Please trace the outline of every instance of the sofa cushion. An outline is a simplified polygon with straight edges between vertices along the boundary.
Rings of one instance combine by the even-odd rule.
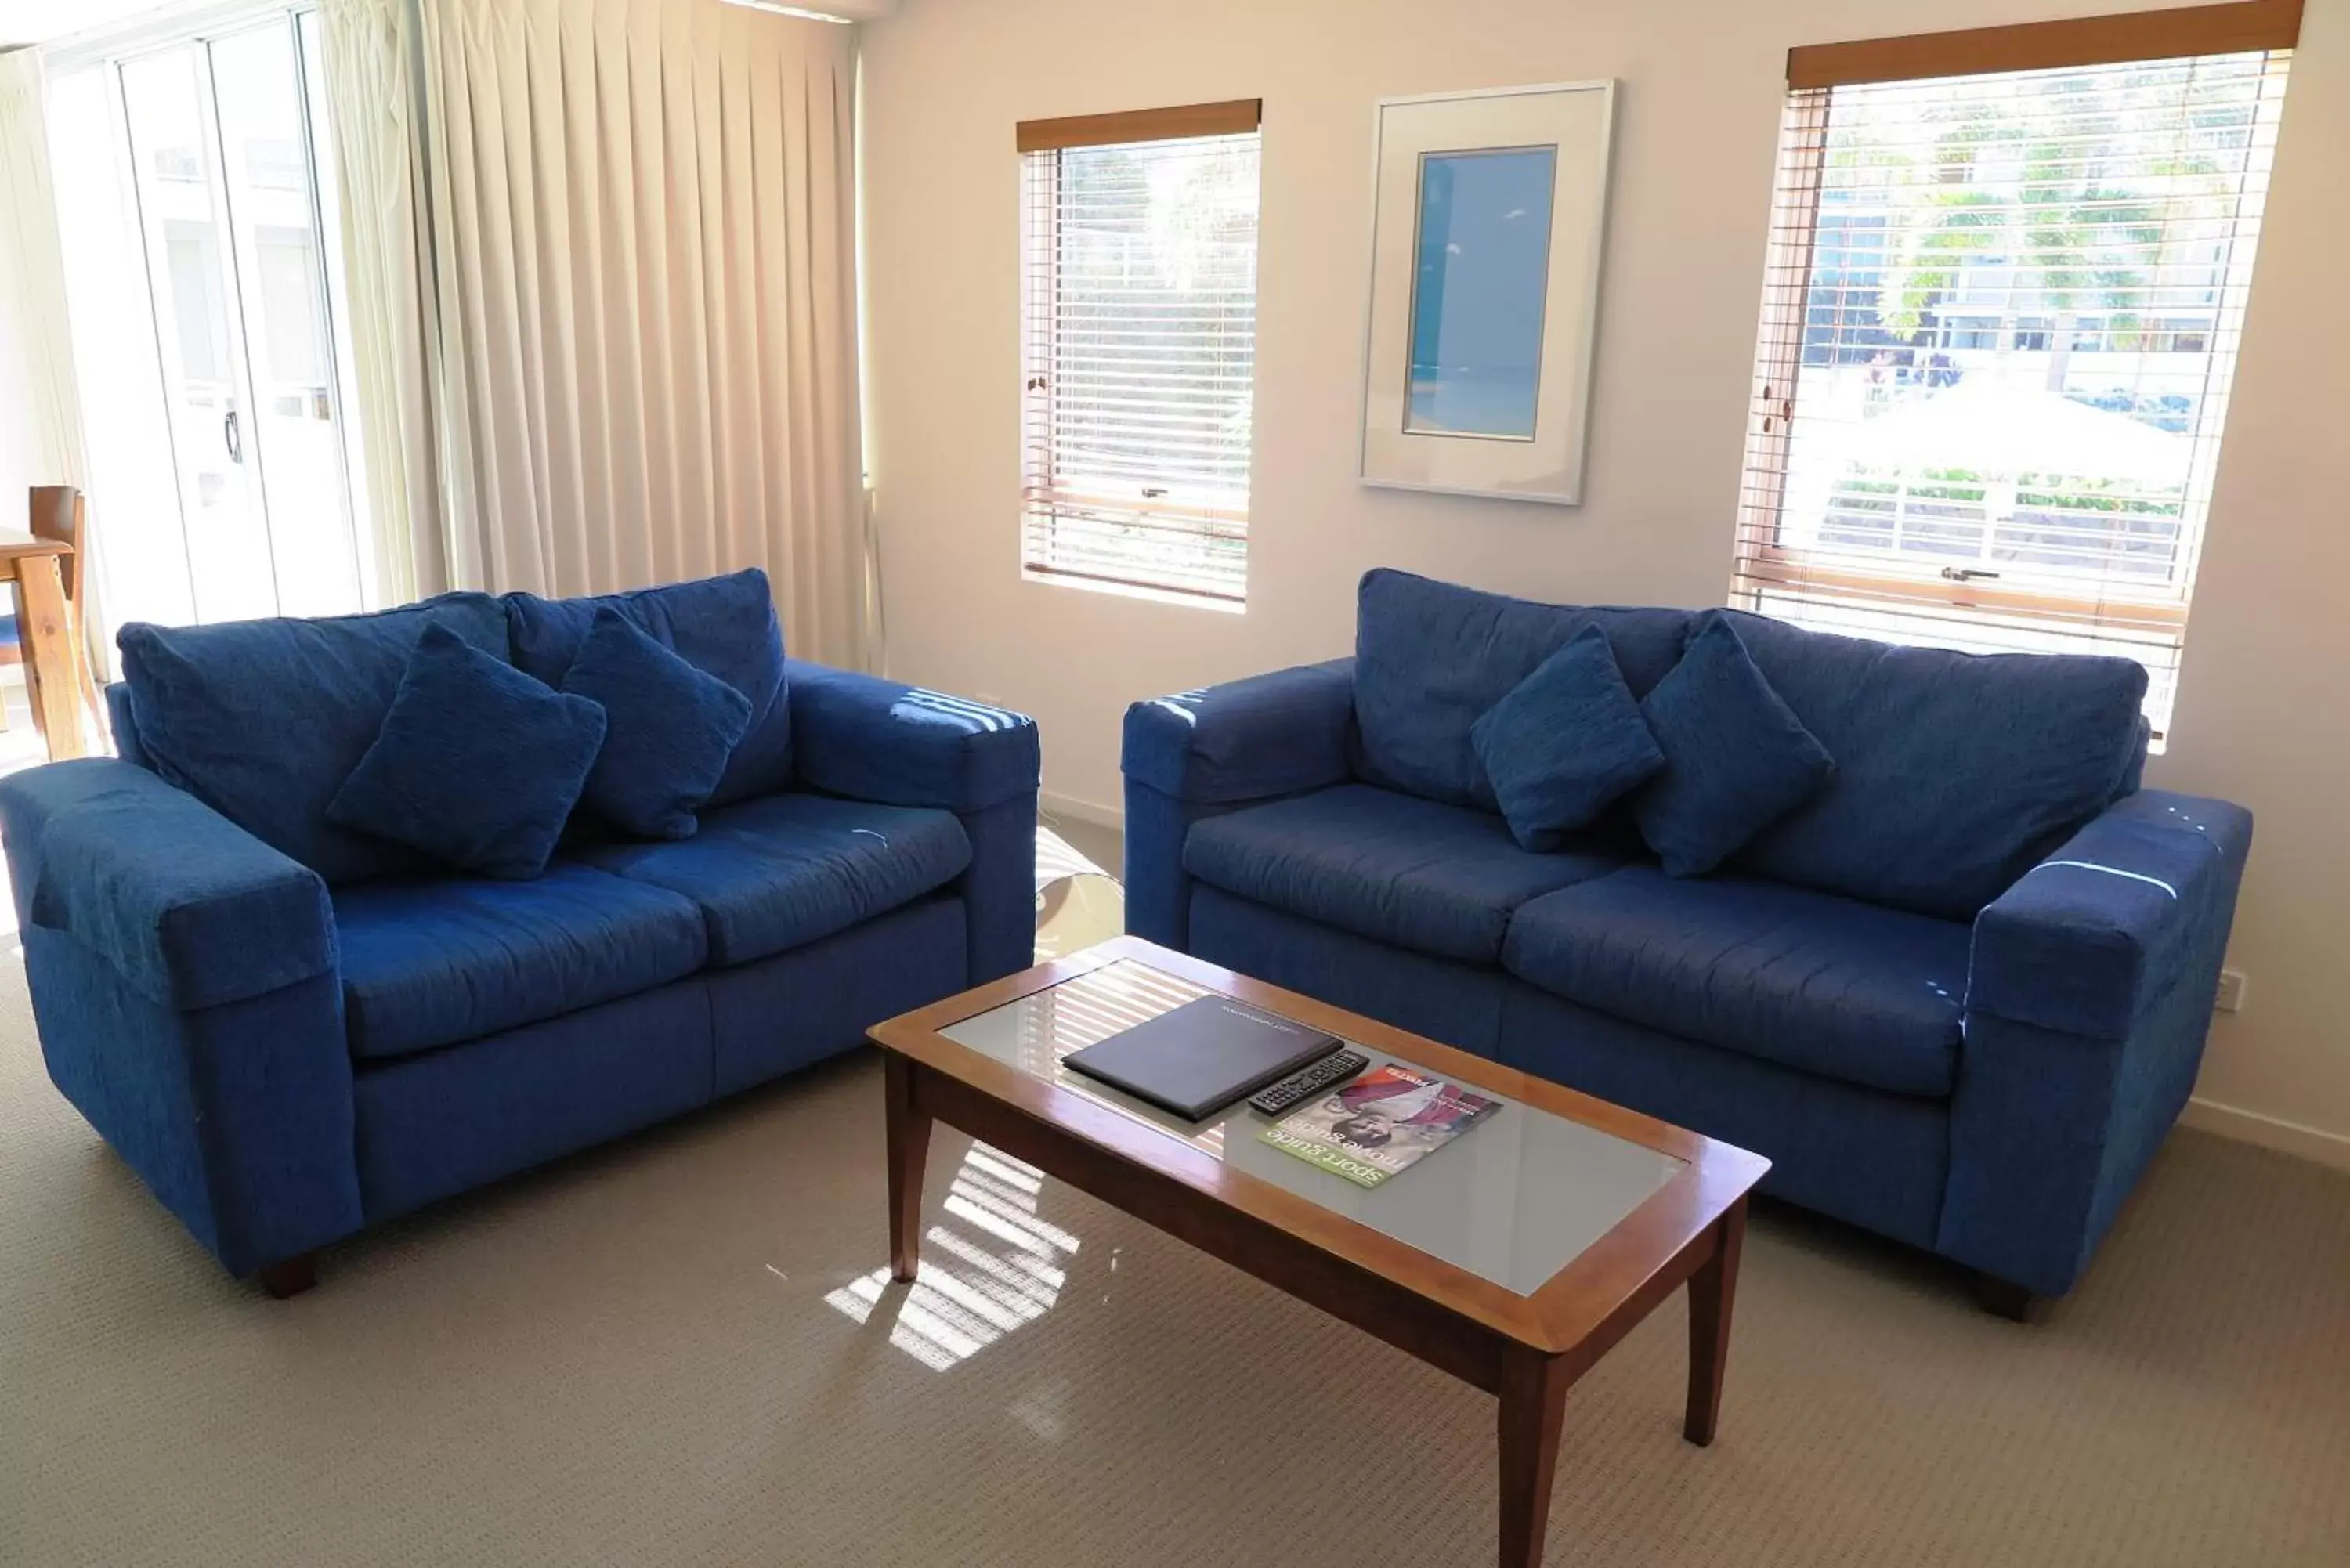
[[[1185,840],[1182,865],[1191,875],[1213,887],[1280,910],[1420,952],[1481,963],[1495,963],[1513,912],[1533,898],[1604,874],[1622,864],[1621,857],[1588,839],[1569,852],[1535,855],[1519,847],[1500,817],[1354,783],[1203,819],[1192,825]]]
[[[1440,802],[1497,809],[1497,801],[1471,739],[1476,721],[1580,630],[1596,625],[1605,633],[1632,696],[1643,698],[1679,659],[1691,612],[1675,609],[1557,607],[1519,600],[1382,568],[1365,574],[1358,592],[1355,698],[1359,737],[1358,774],[1373,783]]]
[[[1673,879],[1656,867],[1631,867],[1530,902],[1513,919],[1503,961],[1512,972],[1547,992],[1604,1012],[1703,1044],[1893,1093],[1947,1098],[1954,1085],[1969,959],[1969,927],[1780,884],[1731,876],[1694,882]]]
[[[140,760],[276,849],[338,884],[417,867],[421,857],[407,847],[338,826],[328,820],[327,806],[377,738],[419,636],[427,624],[443,625],[470,645],[504,659],[508,648],[505,614],[495,598],[462,592],[375,614],[310,620],[282,618],[171,628],[139,623],[124,626],[119,636]]]
[[[958,877],[971,862],[971,845],[957,817],[941,810],[891,806],[804,794],[785,794],[703,813],[700,832],[689,840],[647,844],[618,843],[582,846],[577,858],[620,877],[674,892],[699,907],[707,928],[711,961],[716,965],[736,964],[798,947],[909,903]]]
[[[2145,670],[2131,659],[2071,655],[1973,655],[1814,633],[1761,617],[1724,611],[1772,686],[1836,761],[1837,774],[1821,792],[1755,839],[1735,862],[1753,873],[1947,919],[1970,919],[2056,845],[2126,791],[2143,756]]]
[[[397,879],[338,889],[334,895],[348,1035],[354,1054],[365,1059],[397,1056],[479,1037],[621,997],[693,973],[704,965],[706,944],[702,916],[689,899],[560,859],[529,883],[466,879]]]
[[[419,640],[376,742],[328,805],[329,821],[411,846],[447,865],[484,876],[527,880],[542,873],[605,740],[606,720],[602,708],[587,699],[556,692],[509,664],[467,645],[444,627],[427,626]]]
[[[749,722],[749,701],[731,686],[690,664],[608,606],[598,609],[588,636],[564,680],[563,690],[601,706],[608,724],[605,742],[588,778],[581,803],[597,816],[641,836],[672,839],[691,836],[699,826],[694,813],[710,798]]]
[[[1565,834],[1592,826],[1604,809],[1664,765],[1666,760],[1620,673],[1603,630],[1593,625],[1579,632],[1474,723],[1471,740],[1513,837],[1526,849],[1546,852],[1564,842]]]
[[[791,781],[791,716],[780,631],[764,572],[754,568],[734,574],[597,597],[548,600],[524,592],[505,595],[515,664],[553,687],[562,686],[599,609],[609,607],[696,668],[724,681],[748,701],[750,722],[710,798],[710,805],[723,805],[785,788]]]
[[[1767,826],[1814,794],[1834,772],[1832,757],[1776,696],[1728,622],[1716,617],[1694,635],[1682,659],[1641,704],[1640,712],[1664,757],[1663,769],[1636,794],[1630,805],[1641,835],[1671,877],[1693,877],[1709,873]]]

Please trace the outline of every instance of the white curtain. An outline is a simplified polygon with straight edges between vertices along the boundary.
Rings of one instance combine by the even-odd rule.
[[[35,457],[43,470],[39,483],[83,484],[84,475],[62,257],[48,161],[42,72],[36,49],[25,48],[0,55],[0,309],[9,311],[30,393]]]
[[[29,483],[88,488],[66,290],[66,277],[48,154],[43,75],[37,50],[27,47],[0,55],[0,316],[17,351],[14,368],[26,389],[30,417]],[[82,565],[82,627],[93,670],[103,677],[111,667],[96,597],[100,510],[92,497],[88,546],[92,558]],[[27,524],[27,496],[18,490],[0,495],[0,524],[21,531]]]
[[[420,36],[415,0],[329,0],[322,14],[325,75],[344,237],[345,283],[357,406],[352,411],[365,457],[364,479],[383,599],[395,605],[453,586],[442,535],[436,389],[438,323],[421,199],[425,187],[421,78],[412,67]]]
[[[856,369],[852,29],[698,0],[329,0],[328,70],[342,173],[371,500],[416,592],[453,586],[577,595],[762,566],[769,571],[794,653],[853,667],[868,662],[867,572]]]

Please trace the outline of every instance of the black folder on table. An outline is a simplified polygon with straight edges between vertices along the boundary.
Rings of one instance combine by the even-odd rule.
[[[1218,994],[1202,997],[1068,1054],[1064,1064],[1191,1121],[1198,1121],[1319,1059],[1341,1044],[1335,1037],[1248,1007]]]

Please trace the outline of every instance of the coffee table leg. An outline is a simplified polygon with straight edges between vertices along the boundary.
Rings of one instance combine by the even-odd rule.
[[[1505,1353],[1498,1425],[1501,1479],[1500,1563],[1503,1568],[1537,1568],[1542,1560],[1568,1378],[1562,1357],[1513,1347]]]
[[[914,1106],[912,1065],[905,1058],[892,1052],[885,1054],[886,1129],[892,1278],[901,1282],[913,1281],[917,1272],[924,1172],[932,1119]]]
[[[1719,1241],[1714,1256],[1690,1277],[1689,1283],[1690,1354],[1685,1438],[1695,1445],[1711,1445],[1716,1432],[1730,1337],[1734,1293],[1746,1220],[1747,1202],[1742,1198],[1718,1220]]]

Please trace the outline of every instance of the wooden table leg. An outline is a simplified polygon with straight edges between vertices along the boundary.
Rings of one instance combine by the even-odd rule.
[[[931,1117],[916,1107],[913,1096],[913,1067],[907,1059],[891,1051],[885,1054],[886,1132],[892,1278],[901,1282],[913,1281],[917,1273],[925,1165],[931,1131]]]
[[[1716,1433],[1730,1338],[1735,1286],[1746,1223],[1747,1201],[1742,1198],[1717,1222],[1718,1242],[1714,1255],[1689,1279],[1690,1351],[1688,1396],[1684,1436],[1692,1444],[1710,1446]]]
[[[1500,1560],[1503,1568],[1537,1568],[1542,1560],[1568,1378],[1565,1358],[1515,1347],[1506,1351],[1500,1395],[1498,1428],[1501,1482]]]
[[[21,557],[16,564],[24,616],[20,629],[28,687],[52,761],[86,755],[81,720],[78,658],[56,558],[50,555]]]

